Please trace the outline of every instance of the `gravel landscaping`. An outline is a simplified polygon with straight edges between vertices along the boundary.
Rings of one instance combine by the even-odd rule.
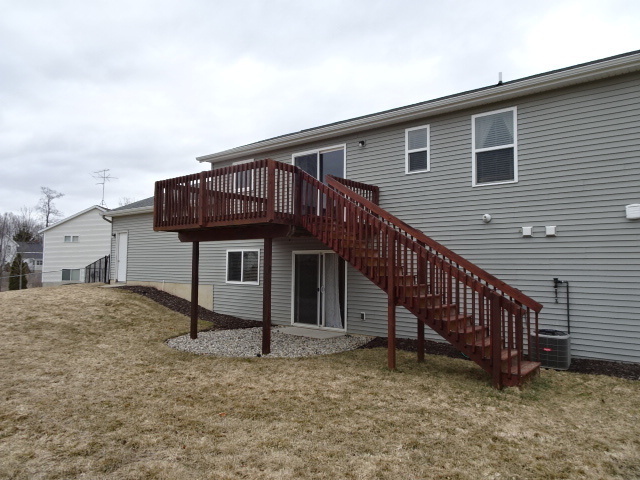
[[[576,373],[587,374],[604,375],[632,380],[640,380],[640,364],[634,364],[601,360],[585,359],[574,358],[568,371]],[[188,301],[151,287],[135,286],[122,286],[121,288],[147,297],[172,310],[190,316],[190,302]],[[199,307],[199,319],[209,321],[213,323],[211,330],[222,330],[253,329],[261,326],[261,323],[221,314]],[[425,353],[456,358],[464,358],[464,356],[453,347],[447,343],[425,340]],[[386,348],[388,340],[384,337],[362,337],[368,340],[352,348]],[[397,349],[412,352],[417,352],[417,341],[413,339],[397,339]],[[260,351],[260,339],[252,354],[237,356],[256,356]],[[272,352],[276,352],[275,347],[275,335],[272,335]],[[271,356],[289,356],[272,353]],[[286,341],[290,340],[291,335],[286,335]],[[238,334],[234,333],[232,338],[237,338]],[[213,352],[193,352],[197,353],[209,353],[214,354]],[[219,352],[214,355],[224,355]],[[323,344],[328,340],[322,340]]]
[[[168,340],[167,344],[171,347],[179,350],[197,354],[205,354],[228,357],[261,357],[262,328],[250,328],[239,330],[214,330],[199,332],[198,339],[191,340],[188,334]],[[286,357],[293,358],[332,354],[356,349],[370,341],[371,337],[356,335],[344,335],[337,337],[325,339],[319,339],[292,335],[281,332],[276,326],[271,333],[271,353],[264,357]]]

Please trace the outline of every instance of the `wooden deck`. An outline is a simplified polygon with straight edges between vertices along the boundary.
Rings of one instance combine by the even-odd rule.
[[[179,240],[193,243],[192,292],[192,339],[197,336],[197,299],[199,242],[264,238],[263,300],[263,354],[270,351],[272,242],[277,237],[311,235],[321,241],[385,292],[388,298],[388,367],[395,370],[396,306],[403,306],[417,318],[418,360],[424,359],[424,325],[428,326],[491,374],[495,386],[519,385],[538,372],[538,313],[543,306],[539,303],[453,252],[378,206],[379,190],[376,186],[328,176],[325,185],[293,165],[267,160],[254,162],[157,182],[155,191],[154,230],[179,232]]]

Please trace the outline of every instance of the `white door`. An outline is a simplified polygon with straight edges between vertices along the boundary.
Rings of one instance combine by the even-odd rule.
[[[128,232],[123,232],[118,234],[117,251],[117,261],[116,282],[126,282],[127,262],[127,254],[128,236]]]

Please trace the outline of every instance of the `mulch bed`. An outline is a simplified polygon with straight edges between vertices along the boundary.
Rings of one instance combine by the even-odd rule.
[[[187,316],[191,316],[191,302],[152,287],[138,286],[123,286],[118,288],[126,290],[146,297],[174,311]],[[261,327],[263,323],[254,321],[242,319],[229,315],[219,314],[199,306],[198,309],[198,316],[200,320],[212,322],[213,326],[208,330],[224,330],[250,328]]]
[[[640,380],[640,364],[636,364],[599,360],[574,358],[568,371],[576,373],[601,375],[605,375],[632,380]],[[117,287],[146,297],[172,310],[190,317],[191,302],[175,296],[152,287],[136,286]],[[221,314],[199,307],[198,312],[199,319],[212,322],[212,330],[224,330],[261,327],[261,322],[247,320],[228,315]],[[425,340],[425,353],[463,359],[466,357],[449,344],[427,340]],[[397,349],[412,352],[417,352],[417,340],[399,338],[395,340]],[[387,337],[377,337],[360,348],[368,348],[387,347]]]

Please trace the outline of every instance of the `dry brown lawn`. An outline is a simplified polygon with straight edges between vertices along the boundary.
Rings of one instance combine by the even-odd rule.
[[[89,285],[0,293],[0,478],[245,479],[491,479],[640,478],[640,382],[547,371],[525,390],[493,391],[486,376],[474,363],[429,355],[425,364],[417,364],[413,355],[399,351],[399,372],[386,371],[384,349],[360,350],[331,356],[302,359],[230,359],[190,355],[169,349],[163,341],[186,331],[188,319],[130,292]]]

